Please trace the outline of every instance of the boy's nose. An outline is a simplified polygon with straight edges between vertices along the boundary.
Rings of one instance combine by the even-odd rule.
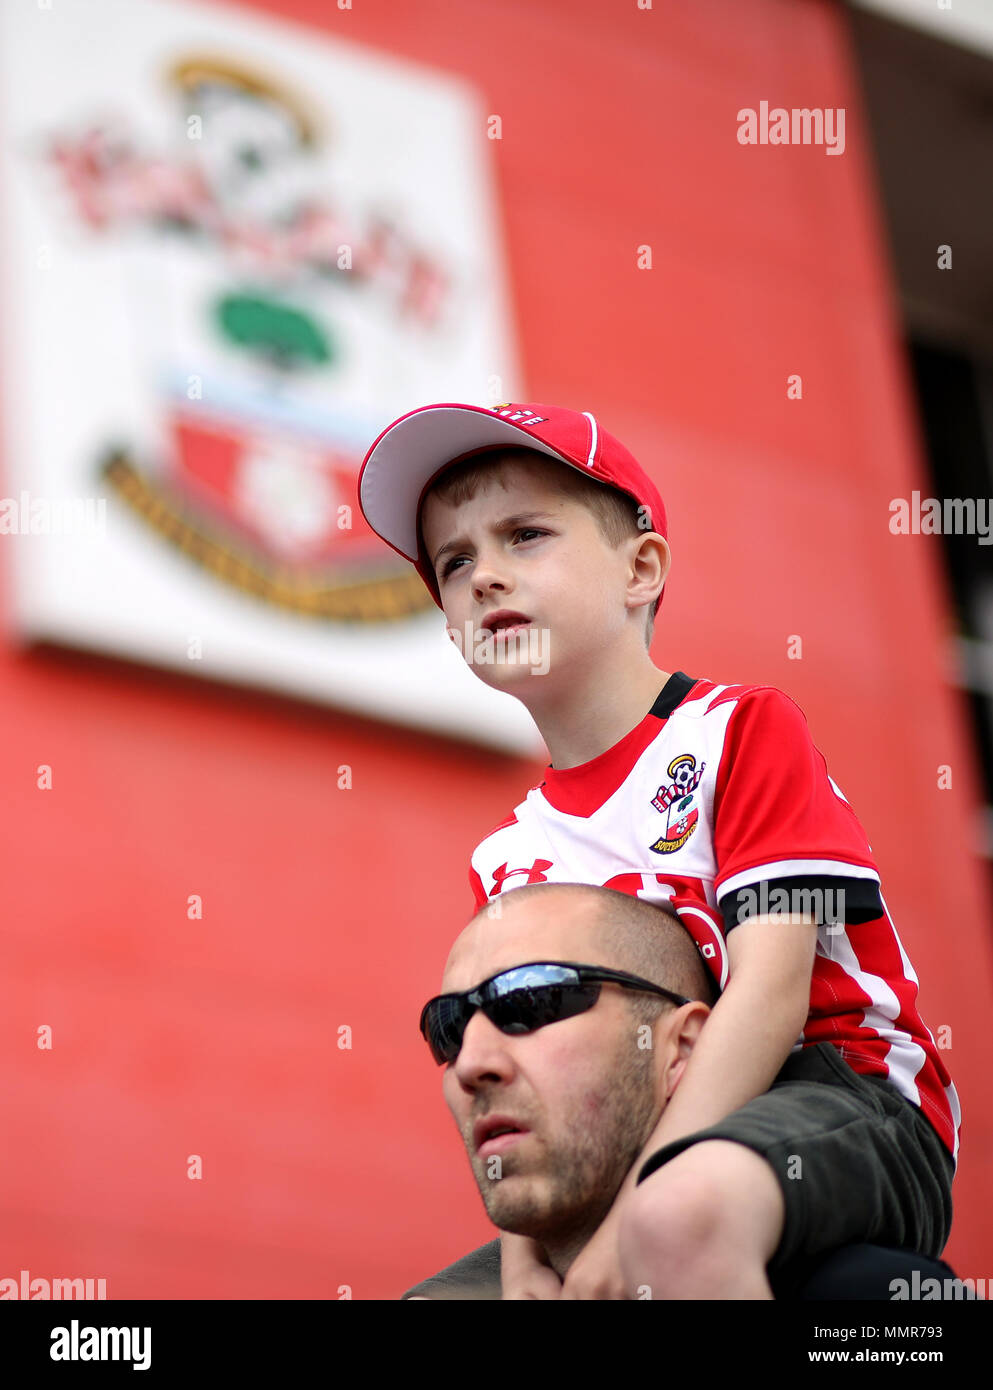
[[[480,598],[493,591],[508,592],[513,586],[506,567],[498,563],[495,557],[480,555],[475,563],[472,580],[474,590]]]

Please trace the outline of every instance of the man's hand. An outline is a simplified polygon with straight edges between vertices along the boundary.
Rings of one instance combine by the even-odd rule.
[[[569,1267],[560,1296],[564,1300],[624,1300],[628,1298],[620,1268],[618,1239],[619,1214],[624,1194],[623,1189],[598,1229]]]
[[[561,1297],[562,1284],[555,1270],[551,1268],[544,1250],[540,1243],[528,1237],[501,1231],[501,1278],[502,1300],[552,1300]]]

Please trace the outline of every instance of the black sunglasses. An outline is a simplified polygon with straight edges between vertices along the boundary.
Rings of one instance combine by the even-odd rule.
[[[694,1001],[631,974],[602,967],[566,962],[531,962],[500,972],[467,992],[438,995],[423,1007],[419,1026],[438,1065],[454,1062],[461,1048],[465,1029],[475,1009],[481,1009],[489,1020],[505,1034],[526,1034],[552,1023],[576,1016],[592,1008],[599,998],[602,983],[614,983],[625,988],[657,994],[680,1006]]]

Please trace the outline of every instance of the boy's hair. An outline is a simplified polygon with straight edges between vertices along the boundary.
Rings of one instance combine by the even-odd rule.
[[[633,498],[616,488],[590,479],[574,468],[538,451],[522,446],[500,447],[479,452],[448,469],[426,492],[425,497],[432,494],[447,505],[458,506],[472,499],[487,477],[506,462],[532,464],[536,461],[547,464],[556,491],[577,501],[592,513],[605,540],[614,549],[629,537],[645,534],[644,527],[639,525],[639,507]],[[661,600],[661,593],[653,605],[647,609],[646,647],[650,647],[656,614]]]

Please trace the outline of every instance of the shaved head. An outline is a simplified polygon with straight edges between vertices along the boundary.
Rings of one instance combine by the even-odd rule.
[[[582,884],[537,884],[519,887],[492,900],[478,912],[454,944],[446,971],[461,958],[476,956],[483,943],[495,945],[499,937],[494,928],[501,924],[501,934],[517,940],[517,922],[527,919],[529,940],[537,947],[540,938],[531,925],[537,916],[555,919],[552,934],[566,947],[573,935],[576,943],[560,958],[578,959],[627,971],[690,998],[712,1003],[716,994],[714,981],[688,931],[672,910],[614,890]],[[655,1014],[664,1002],[651,998],[650,1009]],[[647,996],[631,996],[632,1001],[644,1002]],[[581,941],[587,953],[576,955]],[[478,979],[460,987],[471,987]]]

